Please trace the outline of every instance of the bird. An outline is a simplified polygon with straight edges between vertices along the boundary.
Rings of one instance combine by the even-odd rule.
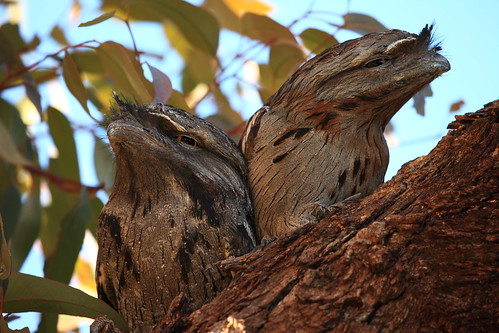
[[[410,98],[436,78],[451,69],[447,58],[438,53],[442,47],[433,41],[433,25],[426,25],[418,35],[400,30],[373,33],[335,45],[302,64],[250,119],[246,125],[239,143],[248,163],[249,173],[248,180],[255,212],[255,222],[259,238],[279,237],[305,224],[319,221],[335,206],[345,200],[360,198],[370,194],[383,182],[389,159],[387,144],[383,132],[392,117]]]
[[[218,263],[227,258],[240,256],[252,250],[257,243],[253,220],[253,210],[246,182],[247,168],[243,155],[237,145],[222,131],[207,121],[175,107],[163,104],[137,105],[115,97],[116,103],[106,124],[110,146],[115,156],[116,175],[109,199],[101,211],[96,232],[98,247],[96,278],[98,296],[119,312],[127,323],[131,332],[147,332],[165,316],[171,300],[181,293],[188,297],[194,310],[209,300],[230,283],[231,276],[221,270]]]

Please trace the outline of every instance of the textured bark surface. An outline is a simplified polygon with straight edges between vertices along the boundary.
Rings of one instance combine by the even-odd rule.
[[[498,182],[499,100],[488,104],[479,112],[462,116],[449,125],[450,131],[430,154],[405,164],[396,176],[363,200],[346,204],[317,224],[307,225],[261,249],[227,263],[227,267],[235,271],[235,277],[229,287],[210,303],[188,316],[182,314],[184,302],[178,297],[170,308],[170,315],[157,330],[165,332],[374,332],[490,332],[499,330],[498,219]]]

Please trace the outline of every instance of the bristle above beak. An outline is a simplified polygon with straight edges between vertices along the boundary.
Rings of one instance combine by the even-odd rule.
[[[442,50],[440,43],[434,43],[434,35],[433,31],[434,27],[434,24],[428,25],[427,23],[418,36],[416,42],[416,46],[418,49],[433,50],[437,52],[441,50]]]

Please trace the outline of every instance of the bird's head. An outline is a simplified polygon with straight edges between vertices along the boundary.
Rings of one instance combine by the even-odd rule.
[[[121,157],[129,165],[131,160],[140,169],[140,165],[149,169],[151,164],[155,164],[160,168],[173,168],[182,175],[182,168],[205,168],[210,166],[216,169],[217,165],[229,165],[244,178],[246,176],[247,170],[243,155],[233,141],[221,130],[205,120],[169,105],[158,104],[143,106],[132,104],[122,101],[119,97],[115,97],[116,105],[112,110],[107,123],[107,132],[111,146],[116,157],[119,170]]]
[[[383,128],[398,110],[406,102],[417,92],[436,78],[451,68],[446,58],[438,53],[441,49],[439,45],[434,45],[432,39],[432,26],[426,25],[419,35],[399,30],[368,34],[362,37],[345,42],[330,48],[303,64],[298,70],[267,103],[274,108],[293,109],[311,114],[323,111],[348,117],[352,116],[364,121],[370,121],[374,118],[380,119]],[[317,120],[322,119],[317,115]]]

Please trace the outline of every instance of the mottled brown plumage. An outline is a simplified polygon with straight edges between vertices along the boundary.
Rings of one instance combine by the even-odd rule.
[[[231,256],[239,256],[251,250],[256,244],[252,223],[252,210],[249,193],[245,182],[247,171],[243,156],[235,144],[220,130],[206,121],[173,107],[165,105],[138,106],[124,103],[117,99],[118,107],[112,113],[112,118],[107,129],[111,146],[116,157],[116,178],[109,200],[100,214],[97,235],[99,248],[96,277],[99,297],[119,311],[128,324],[131,332],[147,332],[163,317],[172,299],[182,291],[190,298],[194,307],[198,307],[212,298],[229,283],[230,278],[219,270],[217,263]]]
[[[449,61],[437,53],[441,47],[431,45],[431,27],[426,26],[419,35],[397,30],[372,34],[342,43],[324,51],[301,66],[249,121],[240,143],[248,162],[249,172],[249,184],[253,200],[259,236],[278,236],[303,224],[319,220],[331,205],[359,193],[363,196],[370,194],[383,181],[388,163],[388,150],[383,134],[384,129],[394,114],[418,91],[437,77],[450,69]]]

